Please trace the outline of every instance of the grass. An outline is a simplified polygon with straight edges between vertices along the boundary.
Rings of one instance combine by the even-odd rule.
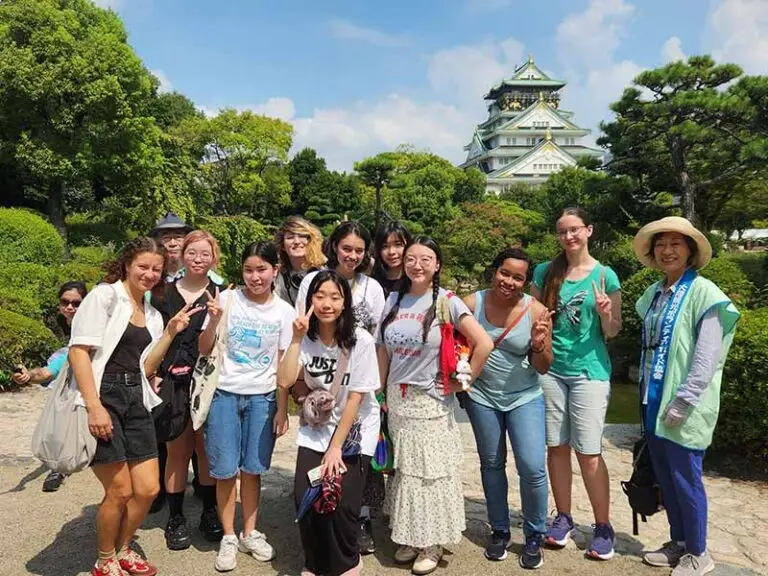
[[[606,417],[606,422],[613,424],[640,424],[638,388],[636,384],[629,382],[617,382],[612,385],[611,391],[611,395]]]

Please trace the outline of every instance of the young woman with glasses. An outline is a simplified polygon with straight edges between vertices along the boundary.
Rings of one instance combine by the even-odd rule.
[[[325,263],[326,259],[322,250],[322,237],[320,231],[312,224],[299,216],[292,216],[287,218],[276,234],[275,243],[279,254],[280,264],[280,271],[275,281],[275,294],[293,306],[295,306],[300,285],[307,273],[318,269]]]

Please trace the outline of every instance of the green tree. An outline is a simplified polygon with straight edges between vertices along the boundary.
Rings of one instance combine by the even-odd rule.
[[[374,223],[375,228],[378,229],[382,207],[382,195],[384,190],[390,183],[395,165],[392,153],[383,153],[355,163],[354,168],[363,183],[371,187],[375,190],[375,200]]]
[[[195,104],[188,98],[182,94],[176,91],[168,93],[160,93],[150,99],[148,113],[154,117],[157,124],[161,129],[166,130],[179,125],[185,120],[193,118],[201,118],[204,116],[202,112],[196,108]]]

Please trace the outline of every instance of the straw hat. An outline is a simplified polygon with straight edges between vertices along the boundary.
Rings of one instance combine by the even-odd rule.
[[[697,254],[694,258],[693,265],[696,269],[700,269],[708,264],[712,256],[712,246],[704,234],[693,226],[687,219],[675,216],[670,216],[650,223],[641,228],[634,238],[633,247],[637,257],[644,266],[651,268],[659,268],[652,255],[648,255],[651,250],[651,243],[655,234],[669,232],[676,232],[689,237],[694,241],[698,248]]]

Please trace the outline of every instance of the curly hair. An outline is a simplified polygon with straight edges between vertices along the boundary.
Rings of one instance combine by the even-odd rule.
[[[307,244],[305,261],[304,262],[304,269],[314,269],[319,268],[325,264],[326,258],[323,252],[323,239],[320,230],[310,222],[305,219],[298,216],[289,216],[283,223],[276,233],[274,242],[279,254],[280,265],[282,270],[288,272],[292,271],[290,259],[284,247],[284,243],[285,235],[290,233],[309,236],[310,240]]]
[[[146,236],[141,236],[132,240],[123,246],[116,259],[108,262],[104,265],[105,275],[103,282],[112,283],[125,280],[127,276],[127,269],[131,264],[139,255],[147,253],[160,255],[163,259],[163,272],[160,280],[151,291],[154,297],[161,298],[164,292],[165,284],[165,274],[168,261],[168,255],[166,250],[158,238]]]

